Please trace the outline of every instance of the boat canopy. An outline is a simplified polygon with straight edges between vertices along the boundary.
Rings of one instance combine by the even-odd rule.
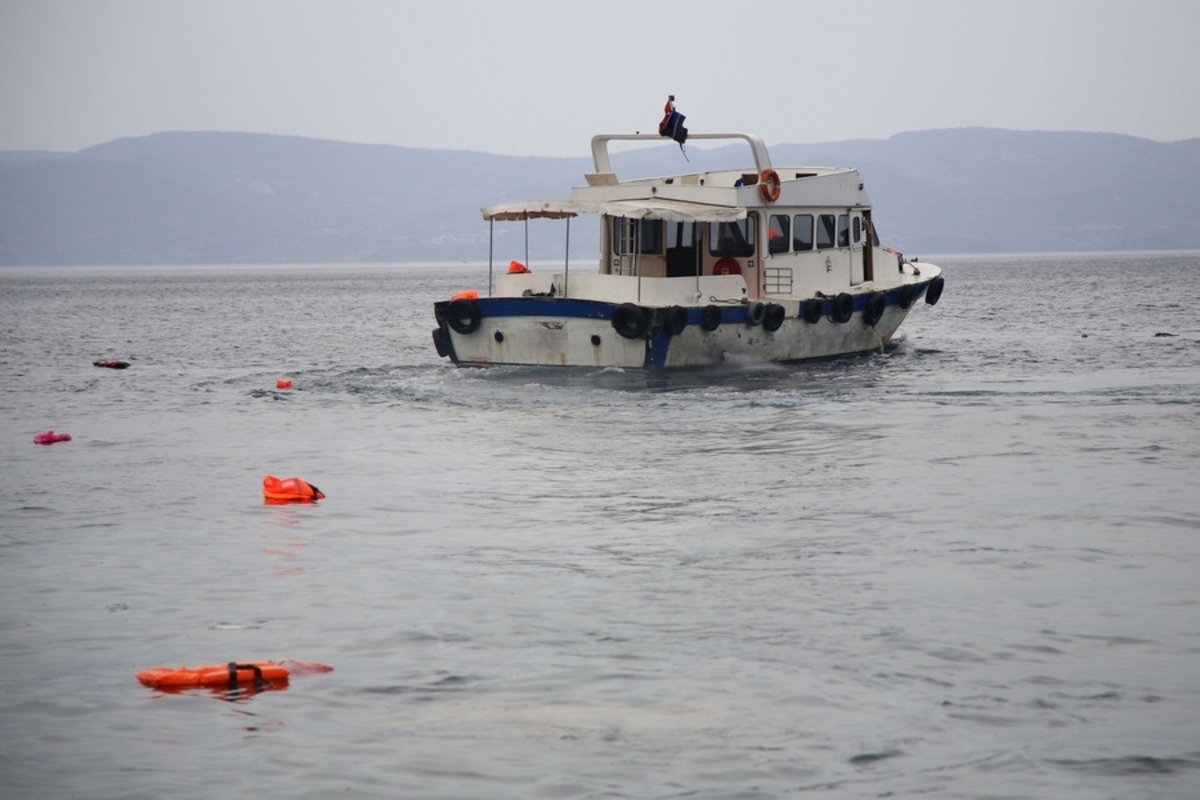
[[[730,222],[744,219],[748,213],[745,207],[717,206],[673,200],[655,199],[651,200],[628,200],[601,202],[584,202],[569,200],[530,201],[500,204],[482,208],[482,215],[485,220],[515,221],[542,218],[557,219],[573,217],[583,213],[595,213],[632,219],[653,219],[677,222]]]
[[[557,219],[573,217],[581,213],[588,213],[589,209],[583,208],[580,203],[569,200],[546,200],[542,201],[528,201],[508,203],[490,206],[481,209],[484,220],[516,221],[541,218]]]
[[[657,199],[648,201],[639,200],[612,201],[601,204],[600,212],[607,215],[632,219],[648,219],[675,222],[732,222],[746,218],[747,212],[745,207],[718,206],[679,201]]]

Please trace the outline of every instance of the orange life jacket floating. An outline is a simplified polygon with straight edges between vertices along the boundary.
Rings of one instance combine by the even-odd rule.
[[[332,667],[314,662],[284,661],[255,661],[242,663],[233,662],[192,667],[156,667],[137,673],[136,677],[145,686],[166,691],[203,687],[236,689],[240,686],[252,686],[259,691],[269,688],[286,686],[290,675],[308,672],[331,672]]]
[[[292,386],[292,380],[288,378],[278,378],[276,382],[276,388],[282,390],[290,389]]]
[[[194,667],[156,667],[137,673],[137,679],[144,685],[154,688],[221,687],[236,688],[241,684],[253,684],[260,689],[269,683],[274,684],[286,683],[290,673],[286,667],[269,661],[243,663],[231,662],[224,664],[205,665]]]
[[[263,482],[263,491],[266,503],[309,503],[325,498],[324,494],[316,487],[297,477],[280,478],[273,475],[267,475]]]

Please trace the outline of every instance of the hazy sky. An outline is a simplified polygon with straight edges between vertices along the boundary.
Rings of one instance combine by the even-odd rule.
[[[0,149],[76,150],[113,139],[170,130],[243,131],[521,155],[587,155],[592,133],[654,131],[666,94],[673,92],[692,132],[753,131],[775,144],[887,137],[897,132],[968,126],[1125,133],[1166,142],[1200,136],[1200,0],[612,0],[584,3],[568,0],[403,0],[0,0]]]

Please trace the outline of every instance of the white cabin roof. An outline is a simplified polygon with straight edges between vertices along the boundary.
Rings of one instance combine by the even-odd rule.
[[[532,200],[491,205],[480,210],[485,221],[516,221],[541,218],[562,219],[590,213],[633,219],[655,219],[676,222],[729,222],[744,219],[749,208],[820,206],[870,207],[870,201],[856,169],[843,167],[782,167],[775,169],[780,185],[777,202],[765,200],[760,194],[759,179],[772,168],[766,146],[758,135],[745,133],[690,134],[689,140],[742,140],[748,144],[754,164],[743,169],[727,169],[661,177],[620,180],[613,172],[608,147],[611,141],[665,141],[657,134],[601,134],[591,139],[595,172],[586,174],[587,185],[574,187],[570,199]]]

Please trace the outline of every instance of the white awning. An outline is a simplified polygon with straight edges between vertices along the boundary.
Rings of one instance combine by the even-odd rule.
[[[581,213],[595,212],[595,207],[585,208],[578,203],[568,200],[544,200],[540,201],[526,201],[494,205],[481,209],[484,220],[516,221],[540,218],[556,219],[574,217]]]
[[[600,212],[607,215],[636,219],[652,219],[676,222],[731,222],[743,219],[748,215],[745,207],[716,206],[673,200],[630,200],[605,202],[601,205]]]
[[[561,200],[528,201],[502,204],[486,207],[481,210],[484,220],[515,221],[540,218],[561,219],[588,213],[596,213],[633,219],[653,219],[677,222],[730,222],[744,219],[748,213],[745,207],[716,206],[666,199],[624,200],[598,203]]]

